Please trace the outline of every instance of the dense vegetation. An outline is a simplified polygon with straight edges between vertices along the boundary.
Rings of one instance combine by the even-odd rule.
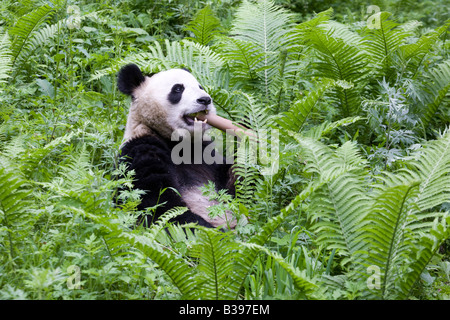
[[[0,5],[0,299],[450,299],[450,116],[449,99],[450,77],[448,1],[374,1],[380,12],[358,0],[344,5],[328,1],[139,1],[74,1],[5,0]],[[115,76],[119,68],[131,61],[149,73],[173,67],[188,67],[212,96],[220,115],[243,123],[260,134],[269,130],[269,148],[278,151],[270,162],[239,161],[234,168],[239,175],[236,199],[204,190],[222,201],[210,214],[228,209],[248,220],[231,232],[197,228],[195,232],[166,222],[184,210],[180,208],[167,212],[162,220],[150,228],[135,227],[141,190],[131,190],[132,173],[123,175],[125,169],[117,163],[130,100],[116,90]],[[240,160],[252,157],[244,140],[236,152]],[[114,197],[121,199],[121,205],[115,205]]]

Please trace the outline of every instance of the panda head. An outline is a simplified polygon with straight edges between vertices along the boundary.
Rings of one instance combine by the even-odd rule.
[[[157,133],[166,138],[170,138],[173,132],[178,129],[186,129],[191,135],[194,131],[195,116],[201,113],[210,113],[215,114],[216,111],[211,98],[205,91],[193,75],[185,69],[172,69],[154,74],[150,76],[144,76],[138,66],[130,64],[123,67],[118,73],[118,87],[120,91],[132,97],[131,105],[124,137],[125,141],[148,134]],[[205,123],[201,124],[203,131],[211,127]]]

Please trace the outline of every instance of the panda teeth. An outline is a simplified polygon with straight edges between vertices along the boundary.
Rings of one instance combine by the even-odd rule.
[[[200,120],[199,120],[195,117],[194,116],[194,121],[197,122],[201,122],[206,124],[207,123],[207,119],[203,120],[204,121]]]

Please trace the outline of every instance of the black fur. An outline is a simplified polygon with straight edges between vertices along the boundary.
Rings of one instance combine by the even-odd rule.
[[[215,182],[217,190],[224,189],[228,189],[229,193],[234,195],[234,182],[230,164],[216,164],[208,165],[204,163],[200,164],[184,164],[176,165],[171,161],[171,149],[179,142],[173,142],[156,135],[152,135],[133,139],[127,142],[122,148],[122,158],[128,165],[128,170],[135,170],[135,176],[134,187],[146,191],[146,194],[142,196],[142,201],[138,208],[140,210],[160,204],[165,204],[157,208],[153,217],[145,217],[144,224],[149,225],[163,213],[172,208],[179,206],[186,206],[180,195],[169,187],[179,190],[201,183],[207,183],[208,180]],[[189,210],[174,219],[177,222],[182,224],[191,222],[195,222],[202,226],[213,227],[206,221]],[[206,147],[208,143],[204,141],[202,150]],[[191,163],[194,161],[194,154],[192,153]],[[159,191],[166,189],[161,195]]]
[[[143,82],[145,81],[145,77],[142,73],[138,66],[134,64],[129,64],[121,68],[119,72],[117,82],[119,90],[125,94],[132,95],[133,91]]]
[[[171,91],[168,95],[168,99],[172,104],[176,104],[179,103],[182,97],[184,90],[184,86],[181,84],[176,84],[172,87]]]

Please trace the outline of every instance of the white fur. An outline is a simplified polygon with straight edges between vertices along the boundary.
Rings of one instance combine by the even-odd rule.
[[[197,215],[201,217],[215,227],[222,226],[227,227],[232,229],[236,227],[238,221],[233,216],[231,212],[227,211],[225,215],[212,218],[209,217],[208,210],[207,208],[213,205],[217,205],[219,203],[216,201],[209,201],[207,197],[203,195],[201,190],[199,186],[193,186],[188,189],[182,190],[181,193],[183,199],[186,203],[189,209]]]
[[[182,117],[186,114],[195,112],[201,105],[197,103],[197,99],[209,95],[199,88],[199,84],[195,77],[187,71],[180,69],[172,69],[160,72],[150,77],[146,77],[145,81],[132,93],[135,98],[131,104],[127,121],[124,137],[124,142],[134,138],[149,134],[155,131],[164,137],[170,139],[172,132],[177,129],[185,129],[192,133],[194,127],[186,124]],[[172,88],[175,84],[183,84],[184,90],[180,102],[174,105],[168,100],[168,96]],[[212,103],[208,107],[209,113],[215,114],[216,110]],[[206,124],[205,129],[210,127]]]

